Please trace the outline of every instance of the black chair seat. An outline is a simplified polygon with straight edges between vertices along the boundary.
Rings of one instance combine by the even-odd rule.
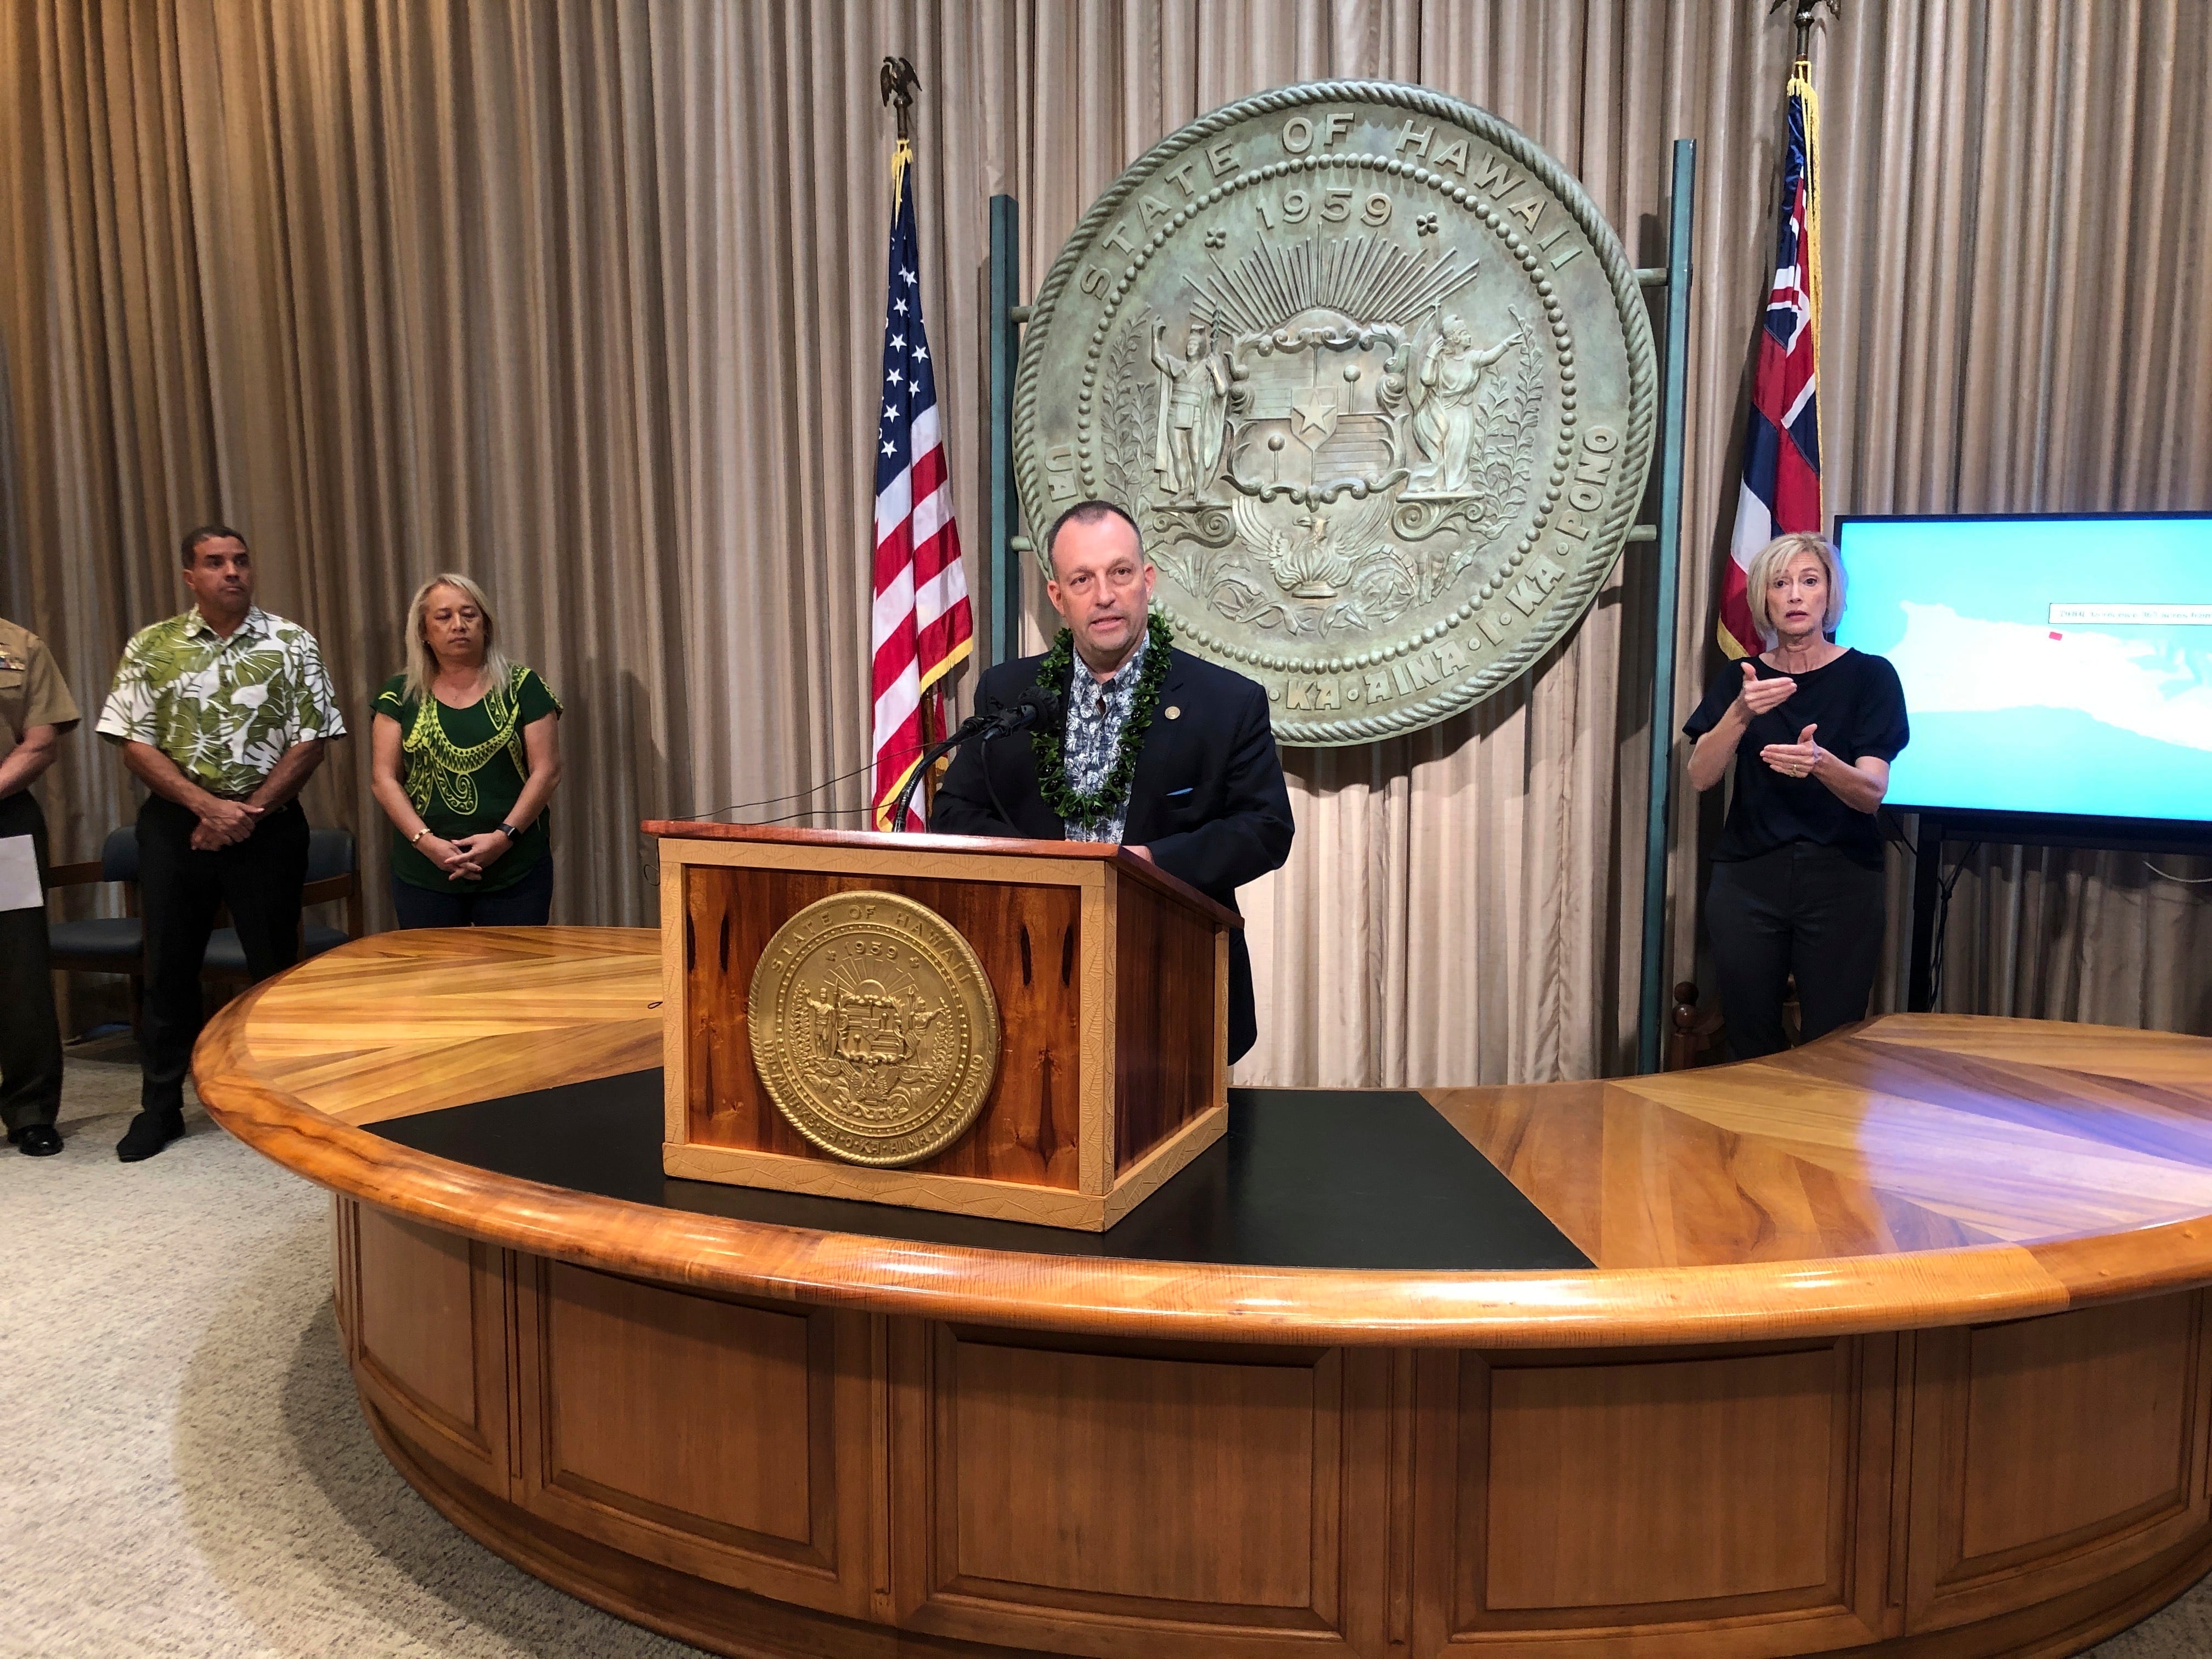
[[[245,954],[235,928],[223,927],[212,933],[204,960],[204,971],[242,975],[248,972]],[[325,951],[348,941],[348,936],[342,929],[311,923],[305,927],[303,959]]]
[[[118,973],[137,970],[143,949],[143,920],[132,917],[60,921],[49,925],[50,950],[54,956],[116,963]],[[234,928],[225,927],[213,932],[203,962],[205,970],[243,975],[246,970],[245,955]],[[304,955],[313,957],[346,943],[349,936],[340,928],[311,923],[305,927]]]
[[[49,923],[49,948],[52,956],[113,961],[120,964],[117,971],[134,971],[143,948],[143,923],[139,917],[97,918]]]

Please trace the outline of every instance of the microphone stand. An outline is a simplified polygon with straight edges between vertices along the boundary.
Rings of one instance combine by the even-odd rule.
[[[1000,733],[995,731],[985,732],[981,743],[981,751],[980,758],[987,787],[994,810],[1000,822],[1012,829],[1012,820],[999,795],[994,777],[988,769],[988,745],[991,740]]]
[[[896,833],[903,833],[904,822],[913,794],[918,789],[929,768],[963,743],[986,731],[996,717],[973,714],[950,735],[925,750],[921,760],[900,788],[894,800],[890,816]]]
[[[902,826],[912,798],[929,768],[947,753],[980,735],[987,744],[993,738],[1024,729],[1041,720],[1056,716],[1057,699],[1047,702],[1026,694],[1023,700],[990,714],[974,714],[951,734],[926,750],[921,762],[903,783],[893,803],[891,815],[894,824]],[[994,787],[994,805],[999,805]]]

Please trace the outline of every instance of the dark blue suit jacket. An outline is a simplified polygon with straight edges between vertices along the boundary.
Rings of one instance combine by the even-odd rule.
[[[1171,651],[1169,672],[1139,755],[1127,806],[1123,843],[1148,848],[1157,866],[1233,909],[1237,888],[1283,865],[1288,854],[1295,828],[1262,688],[1242,676],[1179,651]],[[933,832],[1042,840],[1064,839],[1065,827],[1042,800],[1028,733],[968,744],[957,756],[936,795],[928,824]],[[1249,954],[1241,931],[1231,936],[1229,1054],[1233,1060],[1254,1046],[1256,1024]],[[1039,656],[994,665],[977,687],[976,710],[988,714],[1009,705],[1036,679]]]

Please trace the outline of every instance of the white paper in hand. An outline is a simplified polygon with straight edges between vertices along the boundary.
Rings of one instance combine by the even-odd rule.
[[[44,895],[40,883],[33,837],[27,835],[0,839],[0,912],[43,907]]]

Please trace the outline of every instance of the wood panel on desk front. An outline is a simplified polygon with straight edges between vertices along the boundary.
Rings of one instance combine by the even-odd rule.
[[[1586,1354],[1429,1355],[1419,1361],[1415,1472],[1421,1596],[1415,1646],[1425,1653],[1571,1653],[1577,1659],[1706,1659],[1706,1656],[1775,1656],[1856,1646],[1884,1638],[1893,1474],[1893,1339],[1850,1339],[1732,1351],[1646,1351],[1593,1365]]]
[[[1393,1459],[1393,1375],[1411,1372],[1406,1357],[1355,1350],[1215,1349],[1062,1342],[1006,1332],[896,1321],[891,1332],[891,1571],[898,1620],[915,1631],[971,1641],[1106,1656],[1340,1650],[1381,1656],[1389,1647],[1394,1606],[1402,1626],[1405,1601],[1389,1588],[1407,1568],[1391,1505],[1406,1498]]]
[[[2016,1603],[2023,1580],[2051,1597],[2114,1577],[2203,1535],[2212,1522],[2205,1462],[2212,1395],[2204,1292],[2129,1302],[2044,1319],[1915,1334],[1911,1550],[1906,1594],[1908,1628],[1934,1631],[1988,1618]]]
[[[535,1515],[565,1528],[705,1578],[825,1610],[865,1614],[872,1595],[870,1513],[880,1505],[873,1454],[883,1404],[872,1373],[868,1321],[819,1307],[776,1307],[690,1293],[526,1256],[519,1269],[517,1343],[521,1425],[514,1499]]]
[[[337,1214],[339,1304],[348,1315],[347,1354],[358,1386],[368,1404],[414,1427],[413,1439],[421,1451],[490,1491],[507,1493],[510,1472],[509,1310],[503,1252],[459,1235],[422,1226],[369,1206],[346,1203]]]

